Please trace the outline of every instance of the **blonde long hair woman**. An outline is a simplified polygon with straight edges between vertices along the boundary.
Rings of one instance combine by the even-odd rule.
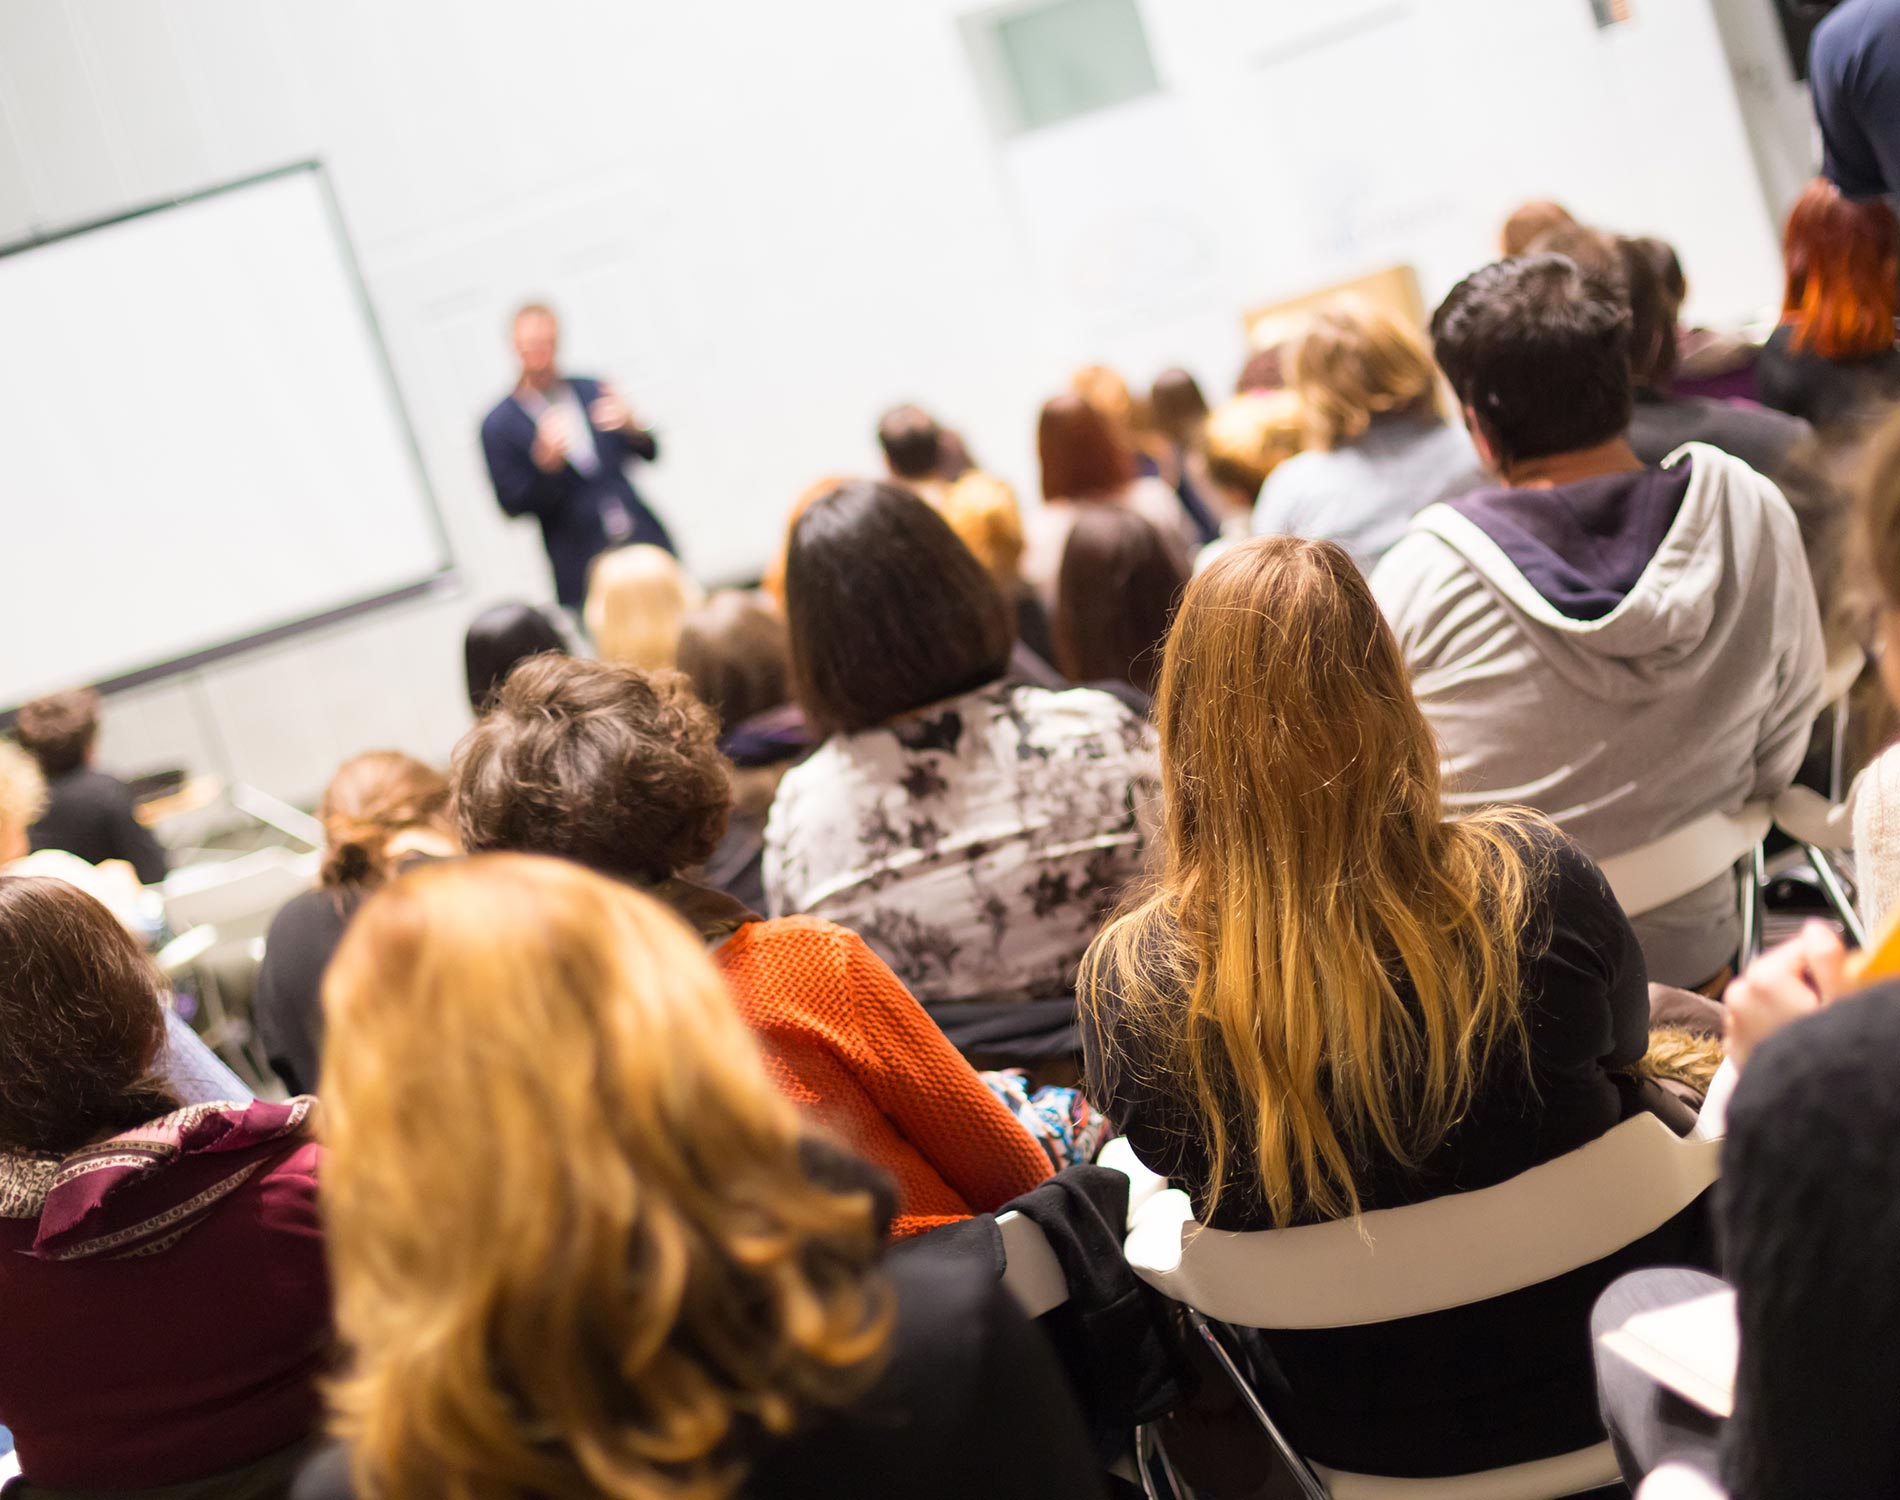
[[[1189,1192],[1202,1223],[1242,1231],[1321,1221],[1493,1184],[1595,1138],[1638,1107],[1636,1086],[1616,1075],[1646,1052],[1649,993],[1637,940],[1594,864],[1540,817],[1509,808],[1451,821],[1442,811],[1437,746],[1411,693],[1397,645],[1352,561],[1334,544],[1272,538],[1230,549],[1189,585],[1167,640],[1156,706],[1161,743],[1165,862],[1156,887],[1098,936],[1082,967],[1087,1095],[1122,1125],[1141,1160]],[[1552,1413],[1577,1417],[1583,1447],[1597,1418],[1552,1387],[1551,1339],[1573,1338],[1581,1357],[1561,1373],[1589,1391],[1587,1307],[1608,1274],[1553,1307],[1529,1306],[1498,1324],[1382,1328],[1276,1339],[1274,1349],[1293,1392],[1292,1418],[1321,1462],[1381,1474],[1454,1473],[1518,1460],[1497,1456],[1523,1441],[1548,1456]],[[1500,1377],[1518,1359],[1524,1379]]]
[[[584,623],[601,660],[646,671],[675,667],[685,616],[704,602],[704,592],[669,551],[651,544],[637,544],[602,554],[592,566],[584,612]]]
[[[815,1141],[767,1078],[755,1044],[694,935],[653,899],[575,865],[527,855],[488,855],[407,875],[366,904],[325,982],[326,1013],[336,1039],[323,1076],[328,1157],[323,1187],[340,1329],[353,1361],[331,1391],[357,1494],[384,1500],[572,1500],[877,1493],[993,1492],[978,1469],[999,1395],[1055,1417],[1049,1446],[1075,1461],[1083,1443],[1049,1356],[994,1284],[941,1266],[881,1268],[881,1183],[866,1167]],[[1034,1450],[1025,1456],[1041,1491],[1004,1484],[1006,1494],[1099,1493]],[[349,1491],[335,1470],[307,1493]]]

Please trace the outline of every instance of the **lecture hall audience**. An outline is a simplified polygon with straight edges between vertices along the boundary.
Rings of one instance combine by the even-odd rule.
[[[316,1192],[321,1150],[310,1138],[311,1100],[183,1106],[158,1071],[167,1030],[155,972],[139,945],[103,906],[63,879],[0,876],[0,1424],[11,1431],[29,1494],[148,1492],[212,1496],[279,1495],[322,1419],[318,1385],[331,1360],[331,1310]]]
[[[1241,1231],[1319,1222],[1487,1186],[1588,1142],[1652,1101],[1634,1075],[1649,1045],[1650,1002],[1641,947],[1600,873],[1576,845],[1532,811],[1499,807],[1447,818],[1432,731],[1408,687],[1405,664],[1358,568],[1337,545],[1274,537],[1229,549],[1190,585],[1167,640],[1158,703],[1164,795],[1161,879],[1105,927],[1083,964],[1085,1091],[1120,1124],[1143,1163],[1189,1193],[1202,1224]],[[1705,1254],[1700,1213],[1693,1209],[1605,1263],[1480,1306],[1372,1328],[1268,1335],[1277,1411],[1301,1451],[1330,1466],[1376,1474],[1458,1474],[1579,1449],[1598,1441],[1583,1332],[1591,1300],[1619,1268]]]
[[[985,1264],[882,1254],[891,1198],[881,1177],[822,1136],[767,1081],[767,1068],[696,939],[656,899],[563,861],[493,854],[404,877],[369,901],[341,948],[324,993],[333,1045],[323,1076],[328,1150],[322,1196],[347,1363],[332,1388],[340,1443],[303,1477],[298,1500],[455,1494],[493,1500],[591,1500],[598,1495],[800,1497],[824,1494],[1096,1500],[1101,1484],[1059,1366]]]
[[[896,1232],[904,1236],[994,1209],[1048,1177],[1051,1164],[1034,1139],[931,1023],[912,995],[858,934],[812,916],[764,919],[692,877],[719,846],[731,801],[727,768],[716,747],[717,723],[677,673],[646,674],[601,663],[546,657],[524,662],[455,752],[453,802],[461,843],[470,852],[533,852],[566,858],[641,888],[673,910],[708,948],[743,1017],[763,1042],[773,1081],[853,1150],[890,1174],[897,1187]]]
[[[272,918],[253,1002],[253,1022],[273,1071],[292,1094],[309,1093],[317,1087],[323,1043],[320,997],[323,974],[357,908],[367,895],[414,862],[450,857],[458,852],[448,811],[449,785],[441,772],[399,751],[366,752],[345,762],[333,776],[316,810],[326,841],[317,887],[293,898]]]
[[[1545,812],[1597,860],[1625,854],[1713,813],[1730,815],[1786,789],[1803,759],[1818,701],[1824,649],[1813,587],[1794,514],[1774,486],[1734,457],[1693,444],[1668,467],[1644,466],[1626,441],[1633,406],[1628,311],[1617,289],[1562,255],[1540,254],[1494,264],[1460,281],[1434,315],[1433,341],[1479,451],[1500,484],[1422,511],[1371,579],[1443,753],[1447,806],[1460,811],[1517,801]],[[1653,980],[1692,989],[1722,978],[1738,950],[1739,912],[1734,879],[1726,874],[1634,920]]]
[[[808,508],[793,529],[786,578],[795,692],[825,742],[782,781],[766,833],[766,888],[773,913],[814,912],[854,930],[926,1002],[1061,1000],[1071,992],[1075,967],[1104,913],[1142,868],[1155,789],[1154,731],[1134,712],[1106,692],[1025,687],[1006,680],[1014,622],[986,571],[926,503],[886,484],[844,484]]]

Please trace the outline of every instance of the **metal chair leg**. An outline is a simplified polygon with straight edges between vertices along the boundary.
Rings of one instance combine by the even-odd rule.
[[[1827,851],[1815,845],[1803,843],[1801,847],[1830,905],[1841,922],[1847,935],[1856,947],[1865,947],[1867,942],[1866,933],[1853,903],[1848,897],[1839,873]]]
[[[1189,1308],[1189,1319],[1282,1459],[1305,1500],[1331,1500],[1327,1490],[1306,1462],[1291,1445],[1266,1411],[1249,1382],[1221,1341],[1215,1329],[1203,1315]]]
[[[1763,910],[1763,892],[1766,882],[1765,853],[1762,844],[1757,844],[1738,866],[1738,877],[1741,929],[1741,939],[1737,968],[1744,967],[1758,955],[1762,944]]]

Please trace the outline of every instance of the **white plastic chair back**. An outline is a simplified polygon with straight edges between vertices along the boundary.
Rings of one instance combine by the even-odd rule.
[[[1167,1179],[1152,1171],[1139,1161],[1127,1137],[1117,1136],[1109,1141],[1097,1155],[1095,1165],[1119,1171],[1130,1180],[1128,1223],[1132,1226],[1137,1212],[1148,1199],[1167,1188]]]
[[[225,862],[185,867],[168,877],[162,889],[167,918],[176,932],[207,924],[217,926],[228,941],[260,934],[283,904],[315,885],[322,855],[315,852],[301,854],[281,847],[267,847]]]
[[[1636,1491],[1636,1500],[1728,1500],[1727,1492],[1715,1481],[1697,1469],[1685,1463],[1673,1462],[1660,1467],[1647,1476]]]
[[[1035,1320],[1066,1302],[1069,1294],[1065,1276],[1054,1252],[1040,1226],[1019,1212],[1009,1211],[997,1216],[996,1222],[1005,1250],[1004,1286],[1028,1318]]]
[[[1374,1324],[1482,1302],[1547,1281],[1614,1253],[1665,1224],[1717,1180],[1719,1140],[1677,1137],[1657,1117],[1640,1113],[1578,1149],[1490,1187],[1333,1222],[1271,1231],[1235,1232],[1206,1229],[1194,1222],[1187,1194],[1173,1188],[1145,1202],[1124,1248],[1136,1273],[1165,1294],[1223,1322],[1265,1329],[1320,1329]]]
[[[1738,863],[1759,847],[1772,821],[1771,807],[1765,803],[1747,805],[1738,816],[1718,811],[1707,814],[1646,845],[1597,862],[1624,912],[1633,917],[1658,909],[1733,871]]]

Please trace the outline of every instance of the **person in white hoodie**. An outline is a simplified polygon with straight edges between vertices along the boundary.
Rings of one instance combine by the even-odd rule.
[[[1440,740],[1450,807],[1520,802],[1545,812],[1598,861],[1626,854],[1716,812],[1733,814],[1788,787],[1803,757],[1819,698],[1825,656],[1818,610],[1794,514],[1776,487],[1739,460],[1705,444],[1685,444],[1659,466],[1644,466],[1625,438],[1632,410],[1628,310],[1619,290],[1562,255],[1534,255],[1484,267],[1454,288],[1433,318],[1434,353],[1455,390],[1474,443],[1498,485],[1423,510],[1372,576],[1372,588],[1400,640],[1421,702]],[[1740,920],[1734,879],[1726,875],[1634,919],[1652,980],[1695,989],[1721,976],[1737,953]]]

